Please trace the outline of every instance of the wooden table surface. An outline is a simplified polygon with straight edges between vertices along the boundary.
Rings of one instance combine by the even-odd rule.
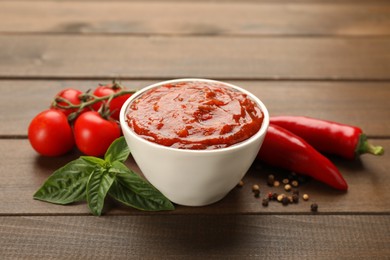
[[[0,233],[0,259],[126,259],[199,259],[208,258],[223,259],[248,258],[283,259],[390,259],[390,5],[389,1],[265,0],[164,1],[160,0],[138,1],[106,1],[102,0],[76,1],[35,0],[25,1],[0,0],[0,7]],[[203,207],[177,206],[176,211],[153,213],[142,212],[108,201],[102,217],[91,216],[85,203],[63,206],[33,200],[32,195],[53,171],[81,154],[76,152],[57,158],[42,158],[32,150],[27,139],[27,128],[30,121],[37,113],[47,108],[56,92],[68,86],[85,90],[120,78],[125,86],[139,89],[157,81],[183,77],[203,77],[234,83],[252,92],[264,101],[271,115],[304,115],[361,126],[372,143],[380,144],[389,152],[381,157],[366,155],[355,161],[348,161],[335,157],[330,157],[344,176],[350,187],[348,192],[338,192],[314,180],[302,185],[299,191],[311,195],[308,202],[285,206],[275,202],[266,207],[250,192],[253,184],[260,185],[262,197],[269,191],[281,192],[282,188],[271,188],[266,185],[266,176],[272,172],[282,179],[286,172],[255,163],[244,179],[245,186],[233,189],[222,201]],[[314,214],[309,211],[312,202],[319,203],[319,212]],[[126,165],[140,172],[131,157]]]

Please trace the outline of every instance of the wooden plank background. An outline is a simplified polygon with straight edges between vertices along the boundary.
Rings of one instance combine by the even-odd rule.
[[[183,77],[203,77],[223,80],[242,86],[263,100],[272,115],[306,115],[361,126],[373,142],[390,150],[390,6],[387,0],[330,0],[246,0],[242,1],[224,0],[178,1],[96,0],[78,1],[30,0],[20,1],[0,0],[0,123],[0,253],[4,259],[81,258],[154,258],[161,257],[195,259],[208,257],[217,259],[224,254],[228,258],[349,259],[355,257],[366,259],[385,259],[389,256],[390,196],[388,190],[390,166],[389,153],[380,158],[366,155],[353,162],[331,157],[350,185],[348,193],[339,192],[313,180],[301,186],[299,191],[310,193],[311,201],[285,207],[275,202],[264,208],[251,192],[251,185],[260,184],[262,197],[269,191],[282,191],[265,185],[269,172],[283,178],[286,172],[255,163],[244,179],[244,187],[235,189],[222,201],[206,207],[177,207],[176,211],[152,213],[140,212],[108,201],[103,218],[92,217],[84,203],[66,206],[59,206],[32,200],[32,194],[54,170],[80,155],[77,151],[56,159],[40,157],[32,150],[27,139],[27,127],[34,115],[48,107],[53,96],[66,86],[86,90],[116,78],[128,87],[141,88],[159,80]],[[319,203],[319,211],[315,216],[308,210],[312,202]],[[126,165],[139,172],[134,160],[129,159]]]
[[[271,115],[289,114],[294,115],[303,115],[315,117],[358,125],[371,137],[389,137],[390,129],[390,122],[385,118],[390,118],[390,112],[387,99],[390,95],[390,84],[386,82],[346,82],[308,81],[243,81],[227,80],[232,83],[243,87],[262,99],[267,106]],[[32,118],[41,111],[49,107],[54,96],[63,88],[72,87],[85,91],[95,88],[99,83],[108,84],[111,80],[104,79],[100,80],[0,80],[0,87],[4,95],[0,95],[0,122],[8,122],[0,128],[0,136],[26,137],[28,125]],[[130,89],[139,89],[160,80],[145,80],[129,81],[125,80],[121,83]],[[7,105],[10,96],[15,96],[12,107]]]
[[[362,38],[354,39],[332,38],[309,38],[301,37],[285,38],[191,37],[165,37],[157,36],[149,37],[119,36],[112,37],[96,36],[87,37],[83,36],[15,35],[0,35],[0,78],[113,78],[164,78],[197,77],[223,79],[278,79],[383,80],[389,80],[390,62],[388,48],[390,44],[390,38]]]
[[[266,177],[270,174],[274,174],[281,180],[287,176],[289,172],[281,171],[255,163],[244,179],[245,185],[241,188],[236,188],[223,200],[215,204],[203,207],[186,207],[178,206],[175,211],[157,213],[157,214],[261,214],[310,214],[310,205],[314,202],[319,203],[320,213],[373,214],[390,214],[389,206],[390,194],[387,187],[390,182],[388,171],[390,167],[390,157],[387,153],[381,158],[365,155],[359,161],[349,162],[336,157],[332,159],[351,187],[348,192],[340,192],[314,180],[302,185],[299,189],[301,194],[308,193],[311,198],[309,202],[302,201],[298,204],[285,207],[276,202],[271,202],[269,207],[263,207],[260,200],[270,192],[285,193],[283,187],[275,188],[266,186]],[[0,172],[9,174],[1,174],[0,179],[2,195],[0,199],[0,215],[39,215],[43,213],[47,215],[68,214],[89,214],[89,210],[84,202],[68,206],[55,205],[32,200],[32,196],[50,174],[71,160],[78,157],[79,153],[73,153],[56,159],[39,157],[34,153],[27,140],[0,140],[0,152],[3,156],[3,162],[0,166]],[[145,214],[144,212],[131,209],[111,202],[105,210],[106,214]],[[253,184],[258,184],[261,188],[261,198],[255,198],[251,190]],[[386,150],[390,150],[390,140],[371,140],[372,142],[382,144]],[[137,172],[142,173],[131,158],[127,162],[128,167]],[[146,213],[148,216],[156,213]]]
[[[73,1],[34,1],[27,4],[16,1],[4,3],[2,7],[2,22],[0,26],[0,33],[37,33],[60,34],[106,34],[167,35],[235,35],[246,36],[260,35],[287,36],[292,35],[331,36],[363,36],[390,35],[390,7],[385,4],[367,4],[362,8],[354,2],[339,4],[325,2],[319,3],[291,4],[280,5],[270,1],[260,5],[255,1],[244,2],[224,1],[195,2],[185,1],[168,2],[152,1],[122,1],[115,4],[105,1],[100,2],[90,1],[79,2],[76,6]]]
[[[112,216],[108,217],[64,216],[2,217],[2,225],[0,225],[0,244],[11,248],[1,256],[7,259],[18,258],[38,259],[45,258],[78,258],[93,259],[97,258],[124,259],[134,258],[153,259],[163,256],[167,259],[221,259],[221,255],[225,255],[228,259],[258,258],[267,259],[327,259],[331,258],[346,259],[356,258],[363,259],[381,259],[390,254],[388,230],[390,220],[388,216],[254,216],[247,215],[240,216],[157,216]],[[29,246],[35,244],[41,245],[38,247]],[[97,226],[101,232],[96,232]],[[342,234],[339,240],[337,234]]]

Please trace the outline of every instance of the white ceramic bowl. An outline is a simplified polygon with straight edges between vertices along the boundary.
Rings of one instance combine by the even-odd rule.
[[[189,206],[201,206],[213,203],[221,199],[231,191],[244,176],[253,162],[260,148],[265,136],[269,123],[269,114],[264,104],[255,96],[249,92],[236,86],[226,83],[212,80],[202,79],[177,79],[154,84],[142,89],[131,96],[124,104],[120,113],[120,122],[125,139],[137,164],[148,181],[173,202],[177,204]],[[152,88],[169,83],[183,82],[194,81],[220,83],[232,88],[237,89],[246,94],[254,101],[258,104],[264,115],[263,123],[259,131],[249,139],[231,146],[224,148],[209,150],[191,150],[172,148],[157,144],[146,140],[139,136],[131,130],[126,121],[126,114],[129,104],[140,95]]]

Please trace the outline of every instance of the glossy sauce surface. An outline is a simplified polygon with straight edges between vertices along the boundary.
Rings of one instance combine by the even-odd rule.
[[[170,147],[184,149],[216,149],[230,146],[250,138],[259,130],[263,121],[263,113],[256,103],[245,94],[237,90],[220,83],[201,82],[195,81],[193,82],[182,82],[163,85],[152,89],[146,92],[133,101],[128,108],[126,116],[128,124],[133,131],[145,139],[158,144]]]

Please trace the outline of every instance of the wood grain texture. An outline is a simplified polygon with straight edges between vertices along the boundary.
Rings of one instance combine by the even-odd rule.
[[[390,229],[390,216],[247,216],[243,216],[138,216],[108,217],[66,216],[46,217],[0,217],[0,250],[3,259],[25,258],[32,259],[52,258],[73,259],[101,259],[105,258],[116,259],[160,259],[162,255],[164,259],[245,259],[250,258],[273,259],[350,259],[358,257],[360,259],[384,259],[390,254],[388,229]]]
[[[390,194],[387,187],[390,182],[390,85],[390,6],[388,0],[146,0],[65,0],[0,0],[0,149],[0,259],[251,259],[388,259],[390,254]],[[67,86],[86,90],[113,78],[122,78],[126,86],[140,88],[157,81],[181,77],[199,77],[225,80],[243,87],[262,99],[272,115],[305,115],[362,126],[373,144],[382,144],[387,152],[383,157],[363,156],[357,161],[347,161],[334,157],[330,158],[344,176],[350,187],[348,192],[338,192],[314,180],[300,185],[299,191],[310,195],[310,201],[286,206],[272,201],[268,207],[261,206],[261,199],[269,192],[287,193],[281,188],[266,186],[266,176],[271,173],[281,179],[289,173],[255,162],[245,177],[243,188],[236,187],[221,201],[205,207],[177,207],[175,211],[148,213],[122,206],[110,199],[106,201],[103,217],[92,217],[84,201],[67,207],[32,200],[33,194],[53,171],[81,154],[76,151],[59,158],[41,158],[31,148],[26,138],[28,122],[40,111],[48,107],[53,95]],[[251,190],[253,184],[260,184],[261,198],[255,198]],[[133,159],[129,158],[126,165],[142,175]],[[319,203],[319,212],[314,214],[309,211],[312,202]]]
[[[197,0],[196,2],[203,2],[220,3],[220,4],[233,2],[233,3],[237,2],[246,3],[276,3],[280,4],[297,3],[328,3],[343,4],[347,3],[348,4],[353,3],[365,5],[375,3],[388,3],[388,0]],[[173,3],[182,2],[194,2],[193,0],[141,0],[145,3],[166,2],[175,2]],[[84,0],[81,2],[140,2],[140,0]],[[17,2],[42,2],[40,1],[55,2],[60,0],[12,0]],[[80,0],[65,0],[71,2],[80,2]],[[0,0],[0,2],[7,2],[12,1],[10,0]]]
[[[305,115],[360,126],[369,136],[378,137],[390,137],[390,131],[390,107],[390,82],[330,82],[248,81],[228,81],[250,91],[260,98],[266,104],[271,115]],[[66,80],[0,80],[0,87],[2,95],[0,95],[0,122],[8,122],[0,126],[0,136],[6,137],[21,136],[26,136],[29,123],[36,114],[49,107],[51,101],[58,92],[64,88],[71,87],[83,90],[93,89],[100,83],[109,84],[109,80],[70,81]],[[127,88],[139,89],[159,80],[147,80],[145,81],[121,81]]]
[[[183,2],[157,1],[149,2],[121,1],[117,2],[89,1],[76,3],[71,1],[36,1],[27,3],[14,1],[0,3],[0,14],[2,18],[0,25],[0,33],[103,34],[170,35],[241,35],[245,36],[268,35],[278,35],[289,36],[293,35],[324,36],[377,36],[390,35],[390,6],[385,4],[369,4],[362,7],[354,2],[349,4],[329,3],[284,4],[249,2]]]
[[[110,37],[96,36],[92,37],[76,36],[68,37],[64,36],[30,35],[0,35],[0,78],[107,78],[163,78],[196,77],[236,79],[357,79],[389,80],[390,58],[388,50],[390,39],[386,38],[331,39],[325,38],[246,38],[230,37],[226,38],[204,37]]]
[[[109,200],[104,212],[109,215],[145,215],[209,214],[295,214],[310,213],[310,206],[311,202],[319,203],[319,213],[333,213],[364,214],[371,213],[390,214],[389,202],[390,194],[387,187],[390,182],[390,177],[388,173],[390,168],[390,156],[388,152],[382,157],[375,157],[368,155],[362,156],[360,160],[351,162],[336,158],[332,159],[351,187],[347,193],[337,191],[314,180],[302,185],[299,189],[301,194],[308,193],[311,198],[308,202],[302,201],[298,204],[283,206],[279,203],[272,201],[268,207],[261,206],[261,198],[255,198],[251,190],[252,185],[257,184],[261,186],[261,197],[265,197],[268,192],[286,193],[282,187],[276,188],[266,186],[266,177],[271,173],[276,175],[280,180],[287,176],[287,172],[255,163],[244,179],[245,185],[241,188],[235,188],[222,200],[215,204],[203,207],[190,207],[178,206],[176,210],[169,212],[147,213],[122,206]],[[32,199],[33,194],[43,183],[46,178],[54,171],[80,155],[76,152],[56,159],[40,157],[32,150],[27,140],[12,140],[2,139],[0,143],[0,151],[2,155],[0,163],[0,215],[27,215],[90,214],[85,202],[67,206],[61,206],[38,201]],[[386,150],[390,152],[390,140],[370,140],[376,144],[380,143]],[[128,167],[141,174],[141,172],[131,157],[127,162]]]

